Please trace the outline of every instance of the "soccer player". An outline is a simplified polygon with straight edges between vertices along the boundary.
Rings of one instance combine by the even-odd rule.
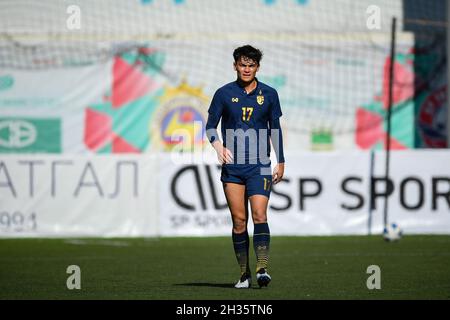
[[[259,287],[267,286],[272,279],[267,271],[269,254],[270,232],[267,220],[267,209],[272,185],[281,181],[284,173],[284,161],[282,136],[279,119],[282,114],[277,91],[271,87],[259,81],[256,77],[262,56],[261,51],[249,45],[245,45],[234,50],[234,68],[237,74],[237,80],[227,84],[217,90],[214,95],[208,113],[208,120],[206,126],[207,137],[214,148],[222,167],[221,178],[225,195],[231,214],[233,226],[232,231],[232,237],[235,254],[240,267],[241,277],[234,287],[239,288],[250,288],[252,279],[249,264],[249,237],[247,229],[248,215],[248,202],[250,202],[251,212],[254,225],[253,245],[256,256],[256,276]],[[272,141],[278,164],[274,168],[272,174],[270,158],[270,141]],[[220,120],[221,120],[222,143],[216,130]]]

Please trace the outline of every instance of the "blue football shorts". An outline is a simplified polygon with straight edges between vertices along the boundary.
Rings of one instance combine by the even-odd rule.
[[[269,198],[271,192],[272,182],[271,163],[266,164],[226,164],[222,165],[221,180],[224,183],[235,183],[245,185],[248,198],[249,196],[260,194],[258,195],[263,195]]]

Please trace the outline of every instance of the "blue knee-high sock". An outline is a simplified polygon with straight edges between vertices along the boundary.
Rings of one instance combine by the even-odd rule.
[[[256,272],[262,268],[267,269],[268,261],[269,257],[270,237],[270,232],[269,227],[267,223],[261,223],[259,224],[255,224],[254,227],[253,244],[256,255],[257,261],[256,268]]]
[[[249,237],[247,229],[245,232],[241,233],[238,234],[233,232],[232,235],[233,245],[238,264],[239,264],[241,275],[245,273],[249,273],[249,261],[248,257],[249,245]]]

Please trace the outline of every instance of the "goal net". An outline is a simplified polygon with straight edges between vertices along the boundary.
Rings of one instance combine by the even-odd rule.
[[[60,118],[60,137],[58,152],[140,152],[171,149],[170,134],[194,121],[206,122],[208,104],[216,89],[236,77],[232,64],[232,49],[245,44],[252,44],[264,52],[258,79],[277,89],[281,100],[287,150],[329,150],[385,148],[392,18],[397,17],[397,26],[391,146],[396,149],[423,147],[445,147],[446,141],[446,9],[444,1],[340,0],[333,1],[317,0],[216,0],[95,0],[50,0],[42,1],[20,0],[0,1],[0,114],[3,119],[41,118],[49,115]],[[205,145],[204,133],[193,128],[191,137],[193,144]],[[4,143],[0,152],[22,152]]]

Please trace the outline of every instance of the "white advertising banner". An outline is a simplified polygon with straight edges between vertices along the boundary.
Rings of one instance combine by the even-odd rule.
[[[217,88],[237,78],[232,66],[232,52],[242,42],[221,38],[213,40],[193,41],[162,40],[152,42],[148,56],[160,65],[150,68],[138,53],[114,57],[104,63],[81,67],[44,70],[0,70],[0,77],[8,86],[0,90],[0,153],[99,153],[144,153],[170,149],[170,135],[177,129],[184,128],[195,120],[206,124],[208,106]],[[344,150],[367,149],[382,139],[383,133],[379,116],[382,109],[377,95],[382,95],[385,63],[388,54],[390,35],[358,37],[344,34],[327,37],[309,38],[301,35],[287,39],[256,39],[250,42],[264,49],[265,54],[258,79],[276,89],[280,97],[286,149],[299,150],[323,149]],[[409,103],[399,118],[403,129],[396,137],[395,146],[413,147],[413,104]],[[413,45],[413,38],[407,34],[398,35],[397,52],[407,54]],[[36,133],[35,137],[22,144],[13,139],[18,135],[24,135],[31,130]],[[320,140],[311,139],[316,128],[325,128],[325,141],[320,142],[321,133],[314,133]],[[375,50],[370,45],[374,41],[384,50]],[[205,137],[191,137],[197,143]],[[280,60],[286,64],[280,69]],[[380,123],[373,129],[373,123]]]
[[[150,156],[56,156],[42,155],[16,156],[8,155],[0,157],[0,237],[78,237],[83,236],[116,237],[156,236],[222,236],[231,234],[232,223],[220,180],[220,168],[212,154],[184,154],[185,158],[176,157],[174,153],[161,153]],[[270,230],[273,235],[360,235],[382,232],[383,212],[386,190],[384,153],[375,153],[374,170],[371,177],[371,152],[354,151],[350,153],[336,152],[288,153],[284,181],[273,187],[268,212]],[[431,151],[393,151],[390,164],[389,201],[389,221],[399,224],[405,234],[450,234],[450,154],[449,150]],[[253,234],[253,225],[249,218],[249,231]]]
[[[268,210],[268,217],[271,233],[275,235],[302,235],[315,234],[319,235],[344,234],[366,234],[368,217],[367,200],[355,210],[357,199],[353,199],[348,192],[357,192],[367,195],[369,172],[369,153],[365,152],[344,153],[312,153],[289,155],[284,181],[273,187]],[[226,235],[231,233],[231,220],[220,180],[220,167],[212,161],[197,164],[165,166],[161,167],[160,176],[167,178],[161,179],[160,203],[165,203],[161,210],[161,235]],[[250,217],[250,232],[254,232]],[[348,193],[342,191],[344,187]],[[169,159],[164,163],[170,163]]]
[[[446,234],[450,233],[450,150],[436,149],[424,151],[406,150],[399,152],[394,152],[390,160],[390,184],[393,188],[388,201],[388,222],[399,224],[406,233],[425,233]],[[376,208],[373,212],[373,233],[380,233],[383,228],[383,214],[384,198],[382,194],[386,191],[384,181],[377,181],[375,188],[375,204]],[[385,170],[385,152],[377,152],[375,163],[375,177],[383,177]]]
[[[112,60],[104,63],[74,68],[66,68],[46,70],[0,70],[0,77],[4,82],[8,81],[8,87],[0,89],[0,153],[86,153],[87,149],[84,143],[86,138],[85,125],[86,121],[85,108],[105,99],[105,94],[112,84]]]
[[[161,235],[166,236],[174,235],[178,236],[191,235],[226,235],[231,233],[232,224],[231,219],[225,199],[220,178],[220,167],[210,154],[204,158],[188,157],[184,160],[173,156],[175,154],[161,154],[161,165],[159,169],[159,179],[160,187],[159,191],[160,211],[160,229]]]
[[[379,154],[376,158],[374,176],[370,176],[371,152],[333,153],[311,153],[288,154],[284,181],[273,187],[267,214],[272,235],[328,235],[381,233],[383,224],[384,188],[384,161]],[[405,233],[450,233],[450,172],[447,167],[450,162],[450,153],[446,150],[437,152],[419,151],[393,152],[391,162],[391,178],[394,184],[394,192],[389,198],[389,221],[398,223]],[[194,164],[174,164],[167,155],[166,165],[160,168],[161,187],[159,195],[161,205],[160,216],[161,234],[166,236],[171,235],[227,235],[231,233],[231,221],[220,181],[220,169],[213,161]],[[249,231],[254,232],[250,218]]]
[[[62,237],[95,236],[114,237],[153,236],[157,234],[156,199],[154,198],[156,185],[152,179],[157,163],[154,157],[147,156],[143,157],[124,156],[110,157],[104,156],[82,157],[32,155],[28,156],[0,156],[0,237]]]

